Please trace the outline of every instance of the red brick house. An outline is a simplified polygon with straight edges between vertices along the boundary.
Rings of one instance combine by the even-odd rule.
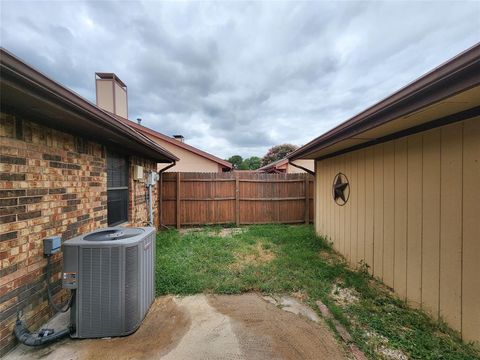
[[[61,234],[62,241],[106,225],[144,226],[148,218],[145,179],[149,172],[157,170],[157,163],[174,164],[177,158],[153,141],[31,67],[3,49],[0,49],[1,82],[0,144],[0,357],[16,345],[12,331],[17,314],[22,313],[27,326],[36,329],[52,315],[47,299],[45,283],[45,259],[43,255],[43,238]],[[55,273],[54,293],[57,301],[64,295],[60,288],[61,253],[53,257]],[[153,197],[154,224],[158,222],[157,188],[154,188]],[[143,166],[143,174],[137,170]]]

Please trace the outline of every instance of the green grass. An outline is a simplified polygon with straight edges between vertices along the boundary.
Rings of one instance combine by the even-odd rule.
[[[248,227],[245,232],[225,237],[218,236],[220,228],[208,228],[182,235],[175,230],[160,232],[157,239],[157,254],[156,287],[157,295],[171,294],[184,295],[201,293],[236,294],[244,292],[255,291],[267,294],[279,294],[297,292],[306,294],[309,305],[316,309],[315,301],[320,299],[328,306],[337,319],[349,329],[357,345],[372,359],[378,358],[378,339],[388,339],[388,348],[399,349],[413,359],[480,359],[479,353],[471,345],[462,343],[457,334],[441,323],[434,322],[421,311],[410,308],[364,271],[352,271],[327,242],[316,236],[311,226],[264,225]],[[344,288],[354,289],[360,300],[341,307],[335,300],[331,291],[335,283]],[[368,337],[368,333],[378,334],[374,338]],[[262,261],[261,256],[266,254],[270,256]]]

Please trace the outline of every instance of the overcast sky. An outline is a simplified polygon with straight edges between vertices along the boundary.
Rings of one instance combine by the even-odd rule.
[[[128,85],[130,119],[143,118],[143,124],[168,135],[183,134],[188,143],[221,157],[239,154],[243,156],[262,155],[273,145],[286,142],[301,145],[347,119],[460,52],[480,41],[480,1],[466,2],[247,2],[229,3],[193,2],[61,2],[11,2],[1,1],[1,45],[52,78],[93,102],[95,98],[94,72],[114,72]]]

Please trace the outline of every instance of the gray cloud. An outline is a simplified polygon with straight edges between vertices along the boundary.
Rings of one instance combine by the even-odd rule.
[[[16,2],[2,1],[1,6],[1,45],[51,77],[94,102],[94,71],[114,72],[128,85],[130,118],[142,117],[145,124],[168,135],[182,133],[188,143],[223,157],[235,154],[262,156],[270,146],[286,142],[301,145],[365,108],[480,40],[480,2],[358,2],[266,2],[262,3],[172,2]]]

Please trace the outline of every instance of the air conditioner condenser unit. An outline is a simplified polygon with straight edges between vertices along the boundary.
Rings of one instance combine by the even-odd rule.
[[[155,242],[156,232],[154,227],[132,228],[113,227],[102,229],[65,241],[64,246],[62,287],[76,290],[71,310],[71,325],[75,329],[71,336],[78,338],[91,338],[121,336],[130,334],[138,328],[154,300],[155,294],[154,279],[155,269]]]

